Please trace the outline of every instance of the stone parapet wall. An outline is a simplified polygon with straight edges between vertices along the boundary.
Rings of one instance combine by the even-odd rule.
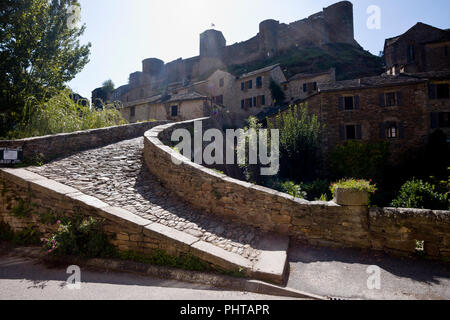
[[[425,240],[425,252],[431,256],[450,256],[450,212],[406,209],[370,209],[358,206],[340,206],[333,202],[311,202],[293,197],[270,189],[234,179],[194,163],[184,157],[162,142],[168,139],[173,128],[192,128],[193,120],[180,123],[163,125],[146,132],[144,142],[144,156],[147,166],[151,173],[158,177],[164,185],[193,206],[210,213],[226,217],[230,220],[257,227],[263,230],[288,235],[311,244],[341,247],[371,248],[379,250],[410,253],[416,251],[416,240]],[[396,226],[397,222],[407,227],[409,231]],[[181,164],[177,165],[171,159],[177,159]]]
[[[37,158],[44,161],[48,161],[84,150],[100,147],[117,142],[134,138],[141,136],[148,130],[156,126],[170,122],[168,121],[156,121],[154,122],[147,122],[89,130],[38,137],[29,138],[17,140],[0,140],[0,148],[22,148],[25,161]]]
[[[142,218],[126,210],[108,205],[96,198],[82,193],[75,189],[23,169],[0,169],[0,220],[8,224],[15,232],[19,232],[31,226],[37,230],[46,238],[58,229],[57,224],[47,224],[42,222],[41,215],[51,213],[55,214],[59,217],[72,217],[77,216],[92,217],[98,221],[103,221],[102,226],[104,232],[112,239],[111,243],[120,251],[132,251],[137,253],[152,254],[158,249],[177,257],[189,255],[197,257],[214,268],[235,272],[242,269],[244,274],[253,275],[252,267],[246,259],[240,259],[231,253],[223,252],[216,247],[188,234]],[[30,213],[22,216],[16,214],[23,214],[27,210],[17,209],[24,205],[32,209]]]

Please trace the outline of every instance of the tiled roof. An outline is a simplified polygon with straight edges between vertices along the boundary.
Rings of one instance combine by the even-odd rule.
[[[320,92],[334,91],[354,89],[361,89],[377,87],[381,87],[395,85],[415,83],[419,83],[425,81],[417,77],[413,77],[409,75],[403,74],[394,76],[390,75],[385,75],[348,80],[333,82],[329,82],[323,83],[318,85]]]
[[[177,94],[171,95],[169,100],[166,100],[166,102],[170,102],[181,101],[192,100],[205,99],[208,97],[195,92],[189,92],[191,93],[187,93]]]
[[[450,69],[444,69],[446,70],[437,71],[433,71],[417,73],[410,73],[404,74],[411,77],[413,77],[423,79],[450,79]]]
[[[385,42],[386,46],[390,46],[396,42],[401,38],[415,29],[416,30],[420,28],[422,31],[422,35],[418,41],[421,43],[427,43],[445,41],[448,37],[448,30],[440,29],[424,23],[420,22],[416,24],[404,33],[398,36],[386,39]]]
[[[239,76],[240,79],[249,77],[254,76],[258,74],[264,73],[272,70],[281,65],[277,64],[275,65],[273,65],[256,70],[248,73],[243,74]]]
[[[159,103],[185,101],[193,100],[206,99],[207,97],[196,92],[193,92],[189,93],[184,93],[180,94],[168,95],[164,96],[160,94],[144,99],[137,100],[124,103],[123,102],[124,107],[128,107],[140,104],[153,103]]]

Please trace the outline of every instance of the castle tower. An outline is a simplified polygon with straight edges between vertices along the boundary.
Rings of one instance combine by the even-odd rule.
[[[150,58],[142,61],[142,67],[143,73],[149,75],[153,77],[157,76],[162,72],[164,65],[164,61],[161,60],[156,58]]]
[[[260,47],[261,54],[265,57],[271,57],[277,53],[278,49],[278,39],[279,21],[270,19],[264,21],[260,23],[259,27]]]
[[[210,29],[200,34],[200,56],[209,57],[219,57],[221,52],[222,48],[226,47],[226,41],[222,33],[222,32],[216,30]]]
[[[330,42],[339,43],[346,43],[354,45],[355,44],[354,35],[353,4],[348,1],[342,1],[323,9],[325,23],[325,27],[328,33],[328,37]]]

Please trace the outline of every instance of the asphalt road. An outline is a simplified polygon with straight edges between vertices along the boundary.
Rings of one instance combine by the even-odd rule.
[[[69,289],[66,282],[71,275],[66,272],[68,266],[49,267],[35,260],[18,257],[0,256],[0,300],[101,300],[196,300],[275,300],[284,298],[241,292],[223,290],[203,285],[199,285],[170,280],[163,280],[152,277],[135,274],[108,272],[101,272],[93,270],[81,270],[81,289]]]
[[[382,253],[351,249],[334,249],[313,247],[305,245],[292,243],[289,253],[290,271],[288,286],[295,289],[319,295],[348,299],[405,300],[450,300],[450,263],[420,259],[392,257]],[[379,267],[379,288],[375,283],[375,269]]]

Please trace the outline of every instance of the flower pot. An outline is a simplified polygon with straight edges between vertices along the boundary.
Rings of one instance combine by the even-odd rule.
[[[338,204],[344,206],[368,206],[369,200],[369,195],[367,191],[362,191],[357,189],[343,188],[339,187],[335,187],[335,197],[334,201]]]

